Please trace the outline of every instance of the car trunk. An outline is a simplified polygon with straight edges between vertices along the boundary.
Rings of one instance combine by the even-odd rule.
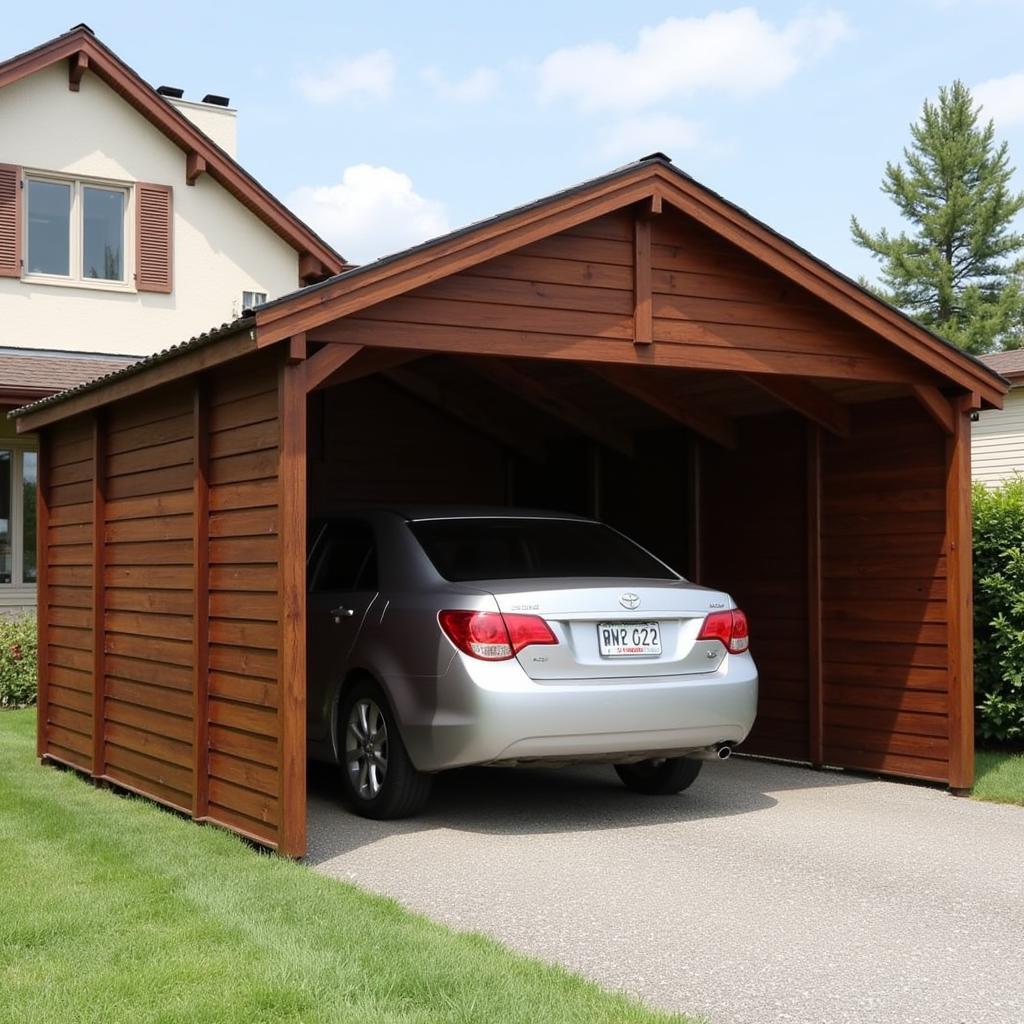
[[[684,581],[590,580],[555,579],[477,582],[473,585],[492,594],[502,612],[539,615],[548,622],[559,643],[526,647],[516,656],[524,670],[535,680],[644,678],[713,672],[724,658],[724,649],[718,641],[698,641],[698,635],[707,613],[730,605],[726,595]]]

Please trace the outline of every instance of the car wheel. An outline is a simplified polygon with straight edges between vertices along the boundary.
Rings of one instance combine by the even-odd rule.
[[[339,752],[341,761],[343,794],[348,807],[361,816],[376,819],[394,819],[411,816],[422,808],[429,796],[433,777],[417,771],[408,756],[389,705],[380,688],[369,680],[358,682],[343,695],[339,708]]]
[[[626,787],[633,791],[651,795],[669,795],[678,793],[688,788],[697,778],[701,769],[702,761],[683,757],[652,759],[630,764],[618,764],[614,766],[617,774]]]

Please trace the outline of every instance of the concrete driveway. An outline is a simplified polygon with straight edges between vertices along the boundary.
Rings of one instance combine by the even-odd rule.
[[[725,764],[708,764],[692,790],[674,798],[641,798],[621,789],[611,769],[473,770],[442,777],[427,813],[411,822],[373,823],[346,814],[333,799],[331,773],[317,773],[310,788],[310,860],[318,870],[384,894],[455,928],[484,931],[522,952],[565,965],[609,988],[626,990],[655,1006],[705,1015],[714,1024],[982,1024],[1020,1024],[1024,1019],[1024,810],[955,798],[935,789],[735,758]]]

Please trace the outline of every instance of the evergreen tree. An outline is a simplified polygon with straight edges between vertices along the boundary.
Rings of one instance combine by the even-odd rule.
[[[1010,190],[1012,173],[1005,141],[996,145],[992,120],[980,127],[970,90],[957,80],[950,88],[941,88],[937,105],[926,99],[920,120],[910,126],[912,142],[903,152],[906,165],[887,163],[882,186],[912,230],[891,236],[884,228],[875,234],[864,229],[855,216],[850,219],[854,242],[871,252],[882,263],[881,284],[875,293],[972,354],[1020,346],[1024,337],[1024,262],[1020,259],[1024,235],[1011,230],[1012,221],[1024,206],[1024,194]]]

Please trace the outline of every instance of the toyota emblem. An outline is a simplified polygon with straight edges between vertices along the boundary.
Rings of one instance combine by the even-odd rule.
[[[634,609],[638,607],[640,603],[640,598],[637,594],[630,592],[626,592],[620,596],[619,601],[622,606],[627,609]]]

